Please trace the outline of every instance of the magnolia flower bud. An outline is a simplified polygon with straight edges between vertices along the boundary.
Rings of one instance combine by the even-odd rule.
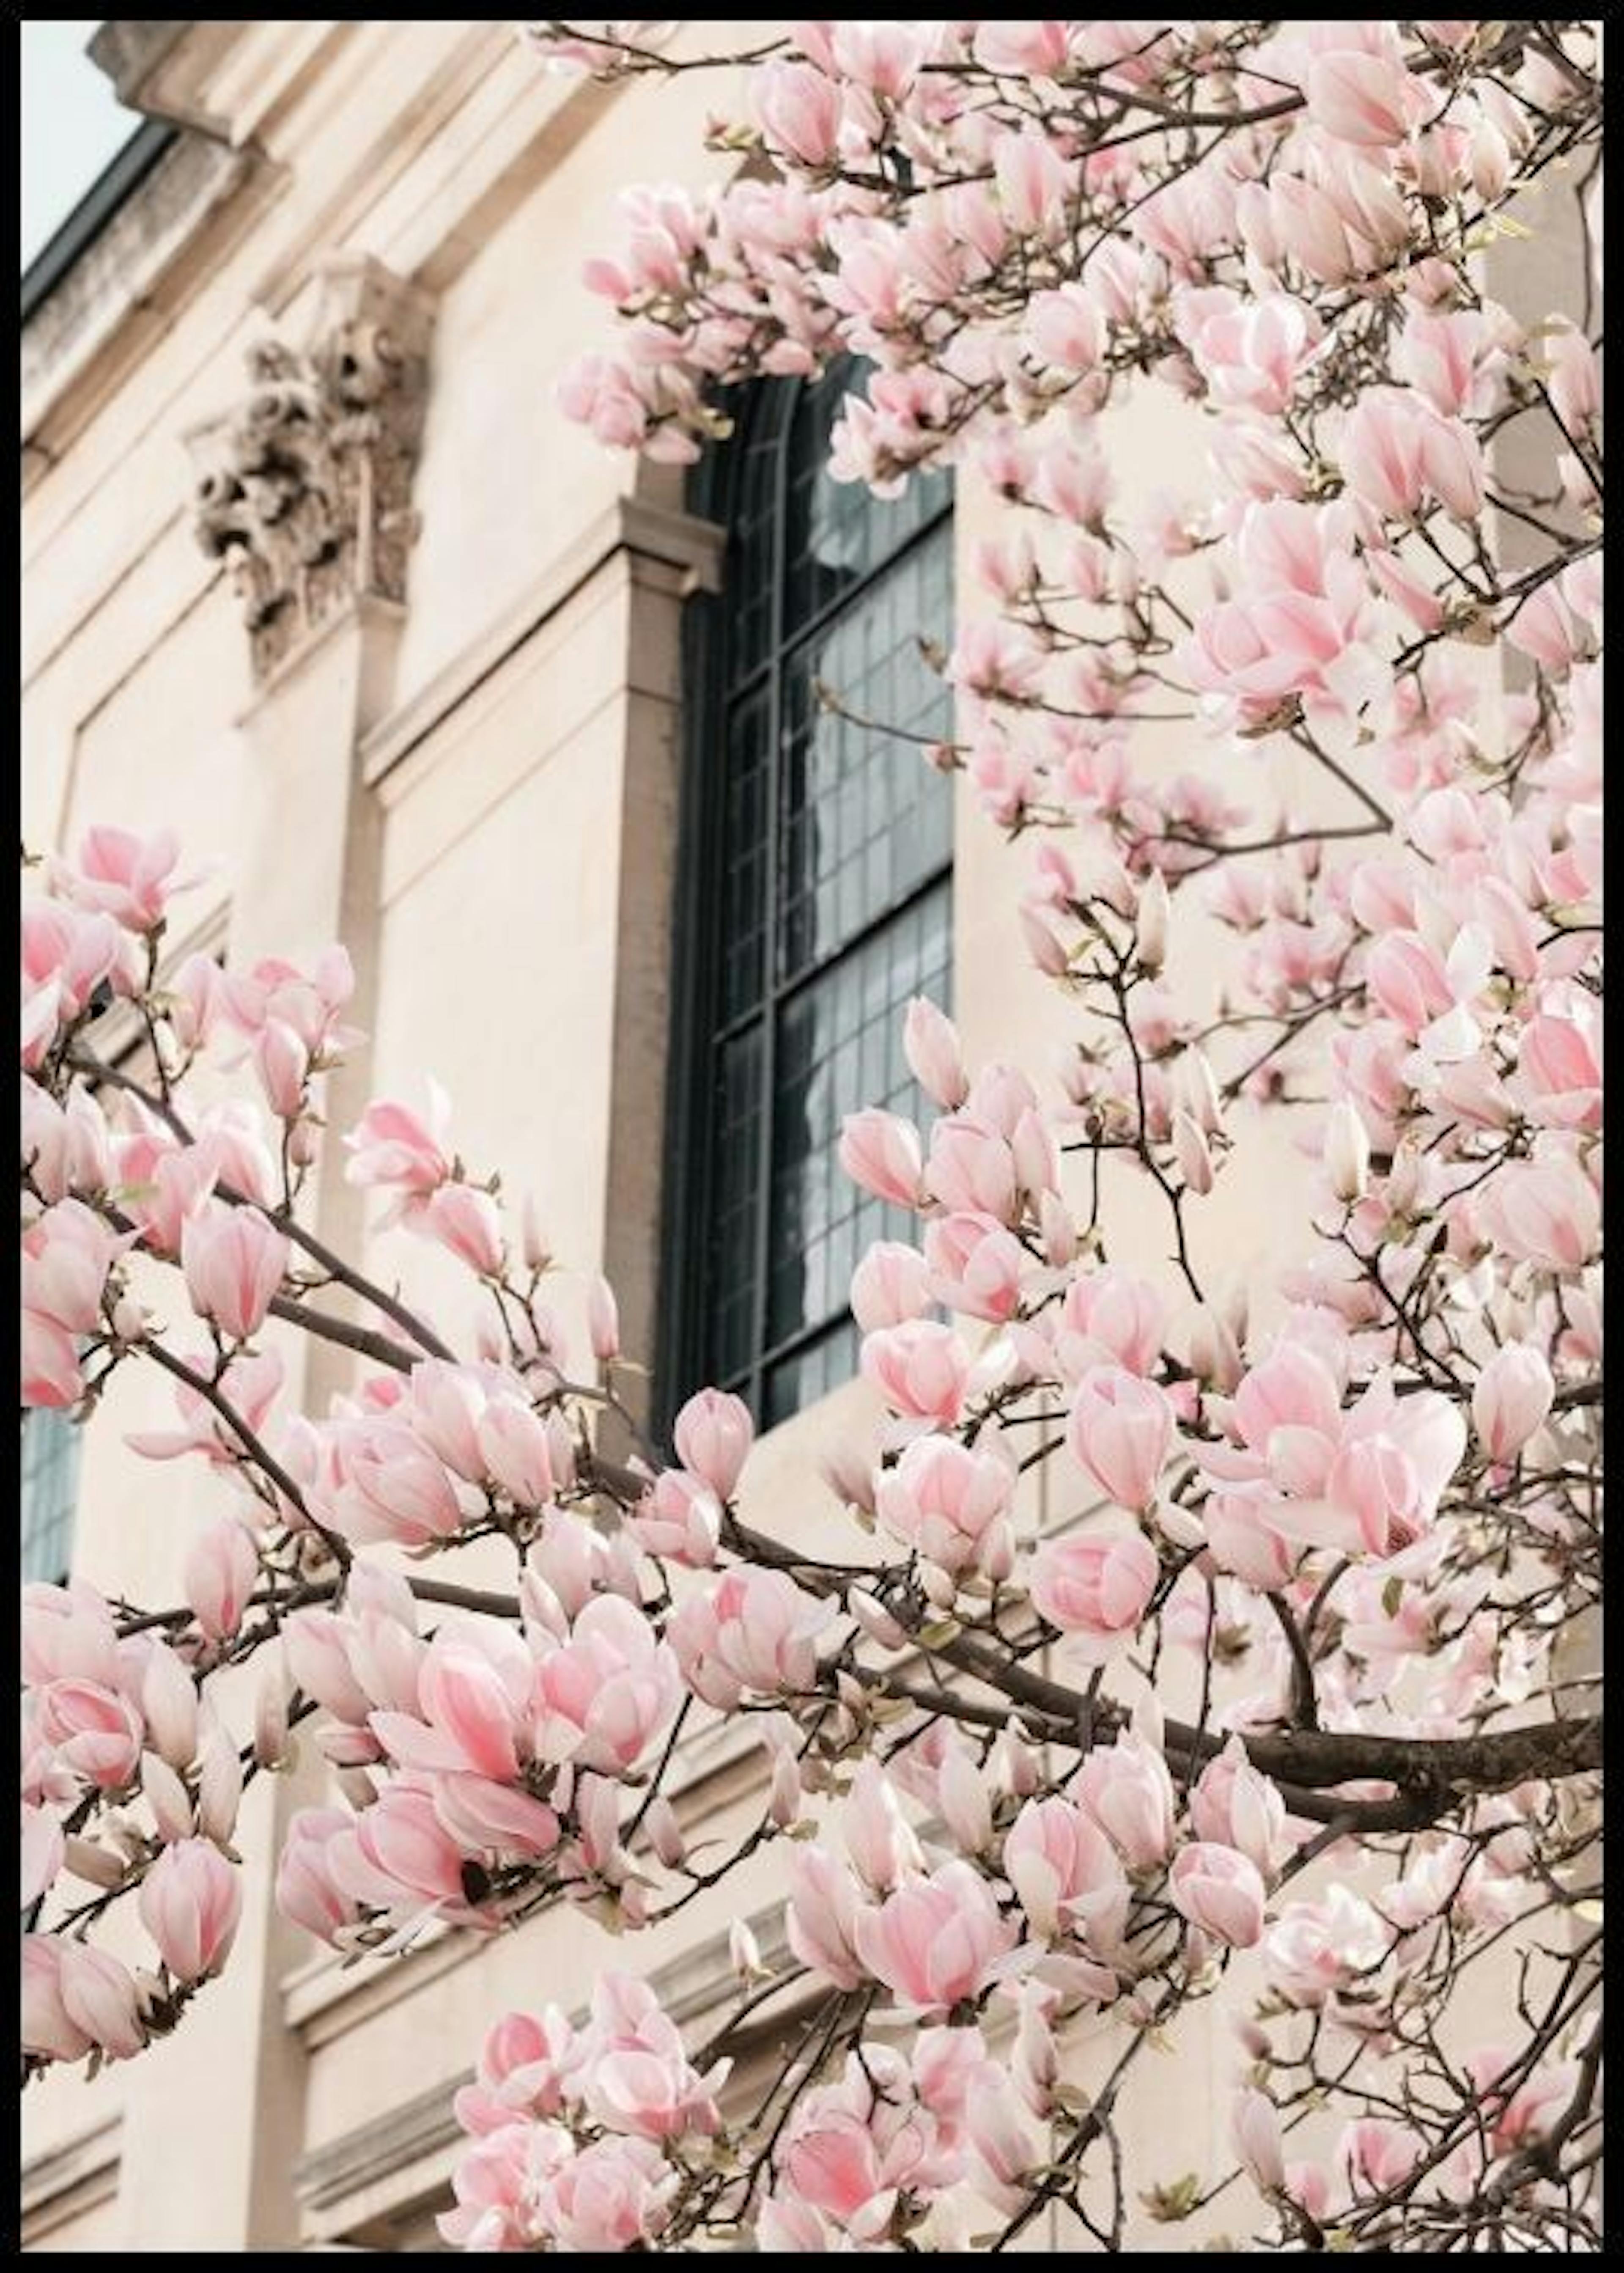
[[[735,1918],[730,1924],[729,1939],[730,1958],[733,1969],[745,1984],[766,1977],[766,1969],[762,1965],[759,1945],[752,1931],[744,1920]]]
[[[1242,2090],[1235,2104],[1232,2125],[1233,2142],[1241,2164],[1264,2194],[1277,2194],[1284,2189],[1285,2177],[1281,2131],[1276,2110],[1266,2095],[1254,2087]]]
[[[534,1194],[526,1193],[521,1210],[521,1254],[526,1270],[540,1275],[550,1266],[552,1257],[549,1244],[542,1230]]]
[[[650,1802],[644,1818],[644,1826],[658,1859],[669,1868],[677,1868],[686,1855],[686,1845],[671,1804],[662,1795],[658,1795]]]
[[[953,1576],[939,1565],[927,1560],[922,1560],[918,1568],[918,1576],[924,1591],[932,1604],[940,1609],[950,1609],[956,1601],[957,1585]]]
[[[908,1064],[925,1093],[942,1109],[952,1111],[962,1104],[969,1091],[969,1082],[955,1028],[943,1012],[925,996],[917,996],[909,1001],[904,1028],[904,1053]]]
[[[1180,1101],[1206,1136],[1217,1135],[1223,1127],[1222,1097],[1209,1061],[1199,1046],[1190,1045],[1180,1056],[1175,1082]]]
[[[870,1638],[885,1649],[899,1649],[906,1647],[908,1638],[904,1630],[876,1599],[855,1587],[847,1594],[846,1606],[854,1620]]]
[[[1172,1141],[1175,1158],[1186,1185],[1199,1197],[1211,1192],[1215,1181],[1213,1160],[1206,1137],[1191,1114],[1181,1107],[1172,1115]]]
[[[803,1794],[801,1780],[797,1763],[791,1754],[783,1752],[775,1761],[771,1783],[768,1811],[772,1820],[782,1830],[795,1824],[800,1817]]]
[[[280,1647],[268,1655],[262,1669],[257,1692],[254,1722],[253,1752],[258,1766],[268,1770],[280,1767],[287,1757],[289,1731],[288,1716],[288,1680],[285,1659]]]
[[[1078,1244],[1077,1227],[1072,1211],[1057,1192],[1047,1189],[1039,1195],[1038,1217],[1041,1244],[1045,1261],[1056,1268],[1063,1268],[1075,1258]]]
[[[874,1501],[874,1482],[870,1464],[842,1443],[827,1447],[819,1457],[819,1470],[834,1496],[845,1504],[872,1514]]]
[[[587,1320],[589,1339],[594,1355],[601,1364],[610,1363],[618,1356],[620,1349],[618,1316],[615,1296],[606,1279],[600,1275],[592,1280],[587,1297]]]
[[[1528,1343],[1509,1342],[1497,1351],[1485,1366],[1474,1388],[1471,1408],[1475,1431],[1490,1459],[1499,1465],[1510,1461],[1545,1422],[1552,1406],[1555,1385],[1548,1365],[1540,1350]]]
[[[191,1764],[196,1751],[198,1727],[198,1705],[196,1687],[183,1664],[168,1645],[159,1641],[152,1647],[143,1669],[140,1701],[151,1744],[171,1769],[183,1769]]]
[[[1140,890],[1135,919],[1134,947],[1141,967],[1152,977],[1160,971],[1165,960],[1170,911],[1167,887],[1159,871],[1154,871]]]
[[[1333,1106],[1328,1124],[1323,1150],[1324,1165],[1336,1197],[1350,1206],[1363,1198],[1367,1189],[1370,1151],[1368,1136],[1356,1106],[1344,1099]]]
[[[237,1750],[224,1729],[216,1724],[203,1744],[199,1771],[197,1817],[198,1832],[219,1845],[228,1843],[235,1827],[243,1789],[243,1773]]]
[[[98,1842],[71,1834],[64,1841],[63,1863],[65,1869],[78,1878],[107,1890],[122,1886],[128,1868],[123,1859]]]
[[[160,1841],[166,1842],[191,1836],[195,1829],[191,1800],[179,1777],[161,1758],[150,1753],[143,1758],[140,1778],[143,1793],[151,1809]]]

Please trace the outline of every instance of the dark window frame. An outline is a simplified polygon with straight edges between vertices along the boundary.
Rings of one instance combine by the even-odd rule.
[[[689,478],[687,508],[728,533],[721,591],[691,599],[682,622],[683,709],[677,864],[672,892],[672,999],[668,1063],[657,1352],[651,1400],[655,1433],[665,1435],[683,1399],[707,1377],[715,1302],[709,1281],[716,1221],[720,1053],[727,1039],[759,1028],[763,1042],[752,1296],[753,1326],[747,1364],[734,1384],[766,1426],[765,1390],[773,1369],[812,1347],[839,1324],[839,1310],[801,1320],[794,1331],[767,1341],[775,1128],[782,1097],[775,1059],[788,1004],[945,889],[952,894],[951,820],[947,855],[834,944],[806,956],[786,977],[777,956],[781,791],[789,766],[783,703],[797,656],[829,633],[953,523],[952,486],[902,536],[799,621],[785,626],[790,492],[797,416],[811,382],[778,380],[737,391],[726,405],[736,420],[736,438],[707,454]],[[768,695],[766,842],[768,873],[762,918],[765,969],[750,1004],[723,1018],[722,884],[727,809],[725,758],[728,724],[755,690]],[[764,410],[773,421],[773,629],[765,655],[736,675],[728,649],[737,602],[737,508],[746,476],[746,446]],[[847,364],[827,382],[846,392],[859,379],[860,367]]]

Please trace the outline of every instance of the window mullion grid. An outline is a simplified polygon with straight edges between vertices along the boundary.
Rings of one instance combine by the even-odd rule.
[[[772,1181],[775,1129],[780,874],[779,837],[784,701],[790,479],[792,450],[781,441],[774,461],[772,583],[767,739],[766,858],[761,1016],[762,1034],[758,1146],[758,1180],[751,1309],[749,1400],[759,1422],[764,1411],[765,1376],[763,1355],[767,1339],[771,1248]]]

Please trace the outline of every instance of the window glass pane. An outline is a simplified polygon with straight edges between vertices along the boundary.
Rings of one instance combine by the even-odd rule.
[[[914,478],[901,499],[879,501],[862,483],[837,483],[827,474],[831,434],[848,392],[864,392],[864,371],[860,362],[849,358],[834,366],[820,385],[801,392],[790,441],[785,634],[791,636],[847,589],[865,576],[945,509],[950,497],[950,477],[941,473]]]
[[[952,531],[944,525],[873,586],[826,631],[802,645],[787,665],[783,786],[781,793],[778,971],[786,979],[826,957],[946,863],[951,857],[953,792],[950,779],[930,768],[907,733],[938,739],[951,732],[952,694],[919,652],[919,632],[948,621]],[[897,731],[875,731],[820,708],[817,685],[828,686],[853,713]]]
[[[22,1427],[21,1524],[21,1575],[23,1579],[59,1583],[69,1575],[80,1445],[79,1429],[61,1412],[37,1407],[28,1412]]]
[[[786,424],[792,415],[793,386],[760,387],[751,398],[735,446],[741,452],[730,521],[730,541],[725,574],[729,620],[727,669],[734,684],[750,676],[770,655],[780,636],[775,604],[781,581],[779,503]]]
[[[767,1342],[769,1348],[845,1309],[855,1264],[872,1238],[910,1234],[912,1219],[864,1195],[845,1174],[836,1156],[842,1118],[869,1104],[911,1113],[921,1104],[901,1048],[902,1016],[908,999],[919,992],[946,1001],[951,955],[951,887],[946,879],[866,941],[797,991],[782,1009],[775,1076]]]
[[[729,725],[722,906],[721,1018],[726,1024],[760,1001],[763,990],[767,920],[770,748],[770,686],[764,684],[736,709]]]
[[[770,1367],[766,1377],[761,1426],[767,1429],[853,1377],[857,1370],[859,1343],[855,1324],[848,1315],[823,1332],[812,1342]]]
[[[758,1192],[762,1141],[763,1025],[757,1024],[722,1046],[718,1054],[711,1251],[707,1261],[711,1294],[710,1369],[722,1382],[737,1377],[753,1355]]]

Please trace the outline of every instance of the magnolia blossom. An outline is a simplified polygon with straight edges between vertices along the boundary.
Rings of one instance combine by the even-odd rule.
[[[1013,1553],[1007,1519],[1014,1482],[1011,1463],[996,1440],[984,1434],[987,1450],[974,1449],[939,1437],[917,1437],[904,1448],[894,1467],[880,1475],[874,1491],[874,1508],[884,1527],[942,1570],[955,1573],[975,1567],[990,1572],[1008,1572]]]
[[[1139,1626],[1160,1577],[1156,1555],[1141,1533],[1089,1534],[1041,1543],[1032,1559],[1029,1582],[1035,1606],[1050,1623],[1077,1639],[1085,1661],[1103,1660]]]
[[[1115,1365],[1092,1368],[1079,1384],[1066,1436],[1069,1450],[1108,1497],[1124,1508],[1143,1512],[1154,1499],[1174,1440],[1174,1415],[1164,1393],[1156,1385]]]
[[[929,2015],[977,1996],[1008,1969],[1001,1962],[1013,1952],[1017,1938],[1014,1925],[1001,1917],[988,1883],[969,1864],[954,1860],[930,1875],[902,1883],[876,1910],[858,1911],[855,1927],[857,1950],[864,1969],[888,1988],[898,2002]]]
[[[241,1916],[242,1887],[237,1872],[210,1840],[186,1838],[166,1846],[144,1879],[138,1902],[141,1919],[169,1971],[180,1982],[194,1982],[219,1970],[228,1958]]]

